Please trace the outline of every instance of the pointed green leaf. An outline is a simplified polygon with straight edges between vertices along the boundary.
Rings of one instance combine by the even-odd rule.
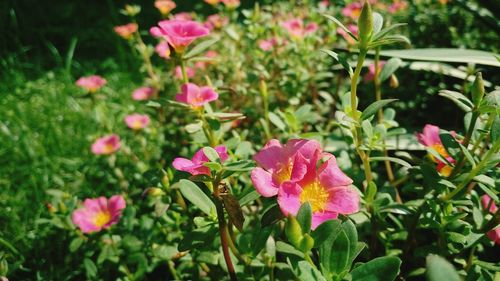
[[[399,258],[390,256],[376,258],[353,269],[351,273],[352,280],[361,281],[391,281],[395,280],[399,272],[401,261]]]
[[[183,196],[207,215],[212,216],[215,212],[215,207],[214,203],[210,199],[196,184],[188,180],[182,179],[177,184],[179,187],[179,189]]]
[[[381,71],[379,76],[379,80],[382,82],[386,80],[399,68],[402,63],[402,60],[398,58],[391,58],[385,63]]]
[[[392,102],[398,100],[396,99],[383,99],[385,100],[380,100],[375,102],[371,104],[362,112],[361,116],[361,120],[365,120],[369,118],[375,114],[379,109],[388,104]]]
[[[452,264],[443,258],[437,255],[429,255],[426,259],[426,275],[428,281],[440,281],[444,280],[451,281],[460,281],[461,279]]]
[[[302,233],[309,233],[311,228],[312,213],[312,209],[310,204],[311,203],[307,202],[303,204],[302,204],[298,212],[296,217],[298,222],[301,227],[302,231]]]

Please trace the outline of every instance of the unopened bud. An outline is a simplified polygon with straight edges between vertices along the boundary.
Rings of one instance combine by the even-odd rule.
[[[477,108],[481,102],[483,98],[485,90],[484,87],[484,83],[482,77],[482,73],[478,72],[472,86],[471,93],[472,91],[472,99],[473,103]]]
[[[156,197],[161,196],[165,194],[162,189],[154,187],[150,187],[152,188],[147,188],[143,193],[144,198],[145,196]]]
[[[310,235],[306,233],[302,238],[300,242],[299,248],[303,253],[307,253],[313,248],[315,240],[314,242],[314,240]]]
[[[287,237],[287,238],[292,245],[297,248],[300,248],[300,243],[302,239],[302,231],[300,226],[296,218],[290,215],[286,224],[285,229],[285,233]]]
[[[393,74],[390,77],[390,87],[394,88],[398,88],[399,86],[399,82],[397,77]]]
[[[358,19],[358,31],[360,42],[360,47],[365,49],[370,41],[373,30],[373,15],[370,3],[366,0],[362,8],[361,14],[360,15]]]

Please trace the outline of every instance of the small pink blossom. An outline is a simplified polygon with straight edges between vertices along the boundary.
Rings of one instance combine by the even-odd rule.
[[[488,212],[493,214],[497,212],[498,208],[492,198],[485,194],[485,195],[482,196],[481,201],[482,205],[484,209],[488,209]],[[490,230],[487,234],[488,237],[495,243],[500,245],[500,227]]]
[[[137,32],[138,28],[138,25],[135,23],[130,23],[128,24],[114,27],[114,31],[120,36],[125,39],[131,39],[133,33]]]
[[[134,114],[130,115],[127,115],[124,120],[127,126],[131,129],[135,130],[139,130],[143,129],[149,125],[150,121],[150,119],[148,115]]]
[[[159,10],[162,15],[166,15],[170,13],[176,6],[175,2],[174,2],[170,0],[156,0],[154,4],[155,7]]]
[[[319,2],[319,6],[325,8],[326,8],[330,5],[330,1],[328,0],[323,0]]]
[[[375,68],[375,63],[371,63],[368,68],[369,68],[369,70],[364,77],[364,80],[367,81],[373,81],[374,78],[376,73]],[[378,73],[379,75],[381,71],[386,62],[384,61],[380,61],[379,64],[378,68]]]
[[[406,1],[402,0],[395,0],[388,8],[388,12],[392,14],[402,11],[407,9],[408,5],[408,4]]]
[[[208,16],[206,22],[205,20],[204,26],[210,30],[218,29],[222,29],[221,28],[229,23],[229,19],[218,14],[215,14]]]
[[[151,87],[143,87],[136,89],[132,94],[132,98],[135,100],[146,100],[150,98],[154,95],[155,90]]]
[[[269,39],[263,40],[259,40],[258,44],[260,49],[266,52],[271,51],[274,47],[278,45],[278,40],[274,37]]]
[[[202,164],[209,162],[209,161],[202,148],[196,152],[191,160],[184,158],[175,158],[172,164],[175,169],[182,171],[187,172],[194,176],[203,174],[206,175],[210,175],[210,169]],[[222,163],[228,159],[227,149],[224,145],[220,145],[215,147],[214,148],[218,155]]]
[[[157,27],[152,27],[150,31],[153,36],[160,37],[164,37],[167,41],[178,53],[182,53],[188,45],[192,43],[196,39],[209,35],[209,30],[201,24],[197,22],[193,21],[179,20],[165,20],[159,22]]]
[[[92,145],[91,150],[94,154],[99,155],[108,155],[113,153],[120,149],[121,145],[119,136],[115,134],[111,134],[113,135],[108,135],[100,138],[95,141]]]
[[[92,76],[83,77],[79,78],[76,82],[76,85],[86,90],[91,93],[94,93],[107,83],[105,79],[100,76],[96,75],[92,75]]]
[[[183,79],[182,69],[180,66],[176,66],[174,70],[175,72],[175,77],[181,80]],[[196,74],[196,72],[194,68],[190,67],[186,67],[186,73],[188,78],[193,78]]]
[[[156,45],[155,50],[158,55],[163,58],[168,59],[170,58],[170,54],[171,54],[170,48],[168,42],[164,41],[162,41]]]
[[[193,17],[191,13],[187,12],[182,12],[173,15],[173,20],[182,21],[192,21],[193,19]]]
[[[297,18],[286,21],[282,23],[282,25],[289,33],[293,38],[302,38],[309,34],[310,34],[316,31],[318,27],[316,23],[310,23],[306,26],[304,26],[302,19]]]
[[[280,185],[287,181],[297,181],[302,179],[306,170],[304,161],[299,160],[311,159],[316,150],[321,149],[321,145],[315,140],[297,139],[291,139],[283,146],[279,140],[273,139],[266,143],[266,144],[253,158],[257,163],[259,167],[252,170],[251,177],[254,186],[258,193],[265,197],[271,197],[277,195]]]
[[[353,20],[357,20],[361,12],[363,5],[361,2],[354,2],[349,4],[342,9],[342,14],[343,16],[352,18]]]
[[[175,96],[176,101],[188,104],[194,107],[198,107],[203,105],[211,101],[217,100],[218,94],[212,88],[207,86],[203,87],[199,87],[192,83],[188,83],[181,86],[181,93],[179,93]]]
[[[230,9],[233,9],[238,7],[239,5],[240,7],[240,0],[220,0],[224,5]]]
[[[440,128],[430,124],[424,125],[423,133],[417,133],[416,135],[419,142],[423,145],[427,147],[431,147],[432,148],[450,163],[455,163],[455,161],[448,153],[443,145],[439,135]],[[431,159],[438,164],[437,167],[438,172],[447,177],[452,173],[453,167],[449,166],[448,164],[441,161],[435,158],[434,156],[430,155]],[[453,136],[455,132],[451,132]]]
[[[91,199],[86,199],[83,204],[83,207],[74,211],[72,215],[72,222],[77,226],[78,226],[83,233],[89,233],[101,231],[102,229],[106,229],[115,224],[119,221],[122,214],[123,209],[125,209],[126,205],[125,199],[120,195],[115,195],[109,199],[102,197]]]

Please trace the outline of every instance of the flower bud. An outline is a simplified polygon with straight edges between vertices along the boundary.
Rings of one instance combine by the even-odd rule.
[[[315,240],[314,242],[314,240],[310,235],[306,233],[302,238],[300,242],[299,248],[303,253],[307,253],[313,248]]]
[[[288,220],[285,227],[285,233],[290,243],[295,247],[299,249],[300,249],[300,243],[302,239],[302,231],[300,226],[296,218],[290,215],[289,217],[288,215]]]
[[[154,197],[156,197],[161,196],[165,194],[162,189],[154,187],[149,187],[151,188],[148,188],[143,192],[143,196]]]
[[[371,38],[372,33],[373,29],[373,15],[371,7],[369,1],[365,1],[360,15],[358,19],[358,31],[360,42],[360,47],[362,48],[366,48]]]
[[[484,87],[484,83],[482,77],[482,73],[478,72],[472,86],[471,93],[472,91],[472,99],[473,103],[477,108],[481,102],[483,98],[485,90]]]
[[[399,81],[397,77],[393,74],[390,77],[390,87],[393,88],[398,88],[399,86]]]

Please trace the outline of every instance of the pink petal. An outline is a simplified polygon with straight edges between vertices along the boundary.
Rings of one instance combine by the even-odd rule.
[[[172,164],[175,169],[183,171],[187,168],[190,168],[195,165],[191,160],[184,158],[182,158],[178,157],[180,158],[175,158]]]
[[[258,153],[254,155],[253,159],[257,162],[257,164],[267,170],[275,169],[278,162],[282,160],[283,152],[283,148],[280,142],[276,139],[272,139],[266,143],[266,144]]]
[[[278,188],[273,181],[272,176],[270,173],[259,167],[256,168],[251,171],[251,179],[256,190],[256,191],[264,197],[270,197],[274,196],[278,194]]]
[[[226,161],[229,157],[228,155],[226,146],[222,145],[221,145],[214,147],[214,148],[218,154],[220,158],[221,162],[222,162]]]
[[[299,185],[293,182],[283,182],[278,192],[278,197],[277,201],[283,214],[286,216],[290,214],[292,215],[296,215],[301,205],[300,196],[302,189]]]
[[[351,185],[353,181],[346,175],[341,171],[337,164],[334,156],[328,153],[324,153],[329,159],[321,165],[321,166],[318,170],[318,174],[320,182],[324,187],[328,189],[333,187]]]
[[[359,211],[359,204],[360,198],[358,193],[353,187],[345,186],[338,186],[340,187],[335,187],[328,190],[330,195],[327,203],[325,207],[325,210],[342,214],[350,214],[355,213]]]
[[[322,223],[329,220],[336,219],[338,216],[338,214],[334,212],[325,211],[323,212],[316,212],[312,214],[312,219],[311,226],[312,230],[316,229],[317,227],[318,226]]]
[[[299,151],[295,156],[293,160],[293,166],[292,168],[290,180],[293,181],[301,181],[307,173],[308,171],[309,162]]]
[[[126,208],[126,203],[124,197],[120,195],[113,195],[108,201],[108,209],[112,214],[120,211]]]
[[[286,147],[287,153],[292,155],[298,152],[300,152],[306,159],[310,159],[313,157],[317,150],[322,150],[321,145],[318,141],[314,140],[300,139],[292,139],[287,142]]]
[[[200,89],[201,93],[200,93],[204,103],[216,100],[218,99],[218,93],[215,92],[212,88],[208,87],[203,87]]]
[[[487,235],[493,242],[500,245],[500,227],[495,229],[494,229],[488,232]]]

